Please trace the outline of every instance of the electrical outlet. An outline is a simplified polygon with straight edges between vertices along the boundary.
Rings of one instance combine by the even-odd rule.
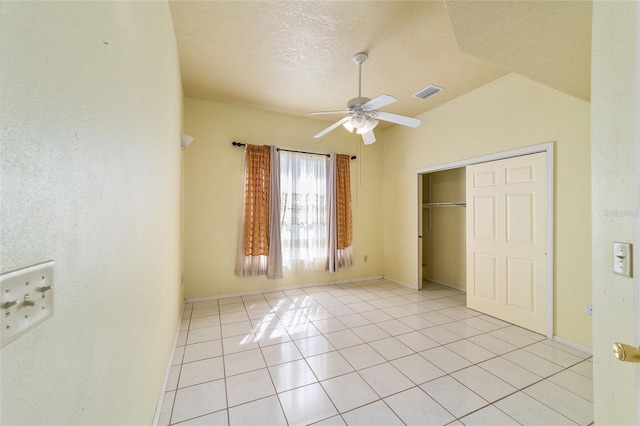
[[[592,316],[593,312],[593,308],[591,303],[589,303],[586,305],[585,312],[587,316]]]
[[[5,273],[0,276],[0,288],[1,294],[0,305],[1,327],[1,346],[5,345],[34,327],[41,322],[53,315],[54,310],[53,275],[54,261],[49,261],[21,269]]]
[[[364,255],[364,262],[368,262],[368,255]]]

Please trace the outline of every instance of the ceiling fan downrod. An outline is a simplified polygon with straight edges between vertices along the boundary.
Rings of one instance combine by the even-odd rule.
[[[359,82],[358,97],[361,98],[361,76],[362,64],[368,59],[368,55],[367,54],[363,52],[358,52],[360,53],[355,54],[352,59],[355,64],[358,65],[359,71]]]

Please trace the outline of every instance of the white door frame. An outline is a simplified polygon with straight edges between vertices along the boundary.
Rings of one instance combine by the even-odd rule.
[[[640,206],[640,119],[638,115],[640,112],[640,7],[636,5],[635,33],[636,31],[635,50],[634,79],[635,83],[634,103],[633,146],[632,150],[633,160],[633,185],[634,191],[639,197],[634,204],[636,208],[633,229],[633,242],[635,246],[635,253],[632,266],[634,276],[633,280],[634,290],[634,313],[635,323],[639,325],[640,317]],[[636,405],[636,419],[640,421],[640,366],[636,366],[635,371]],[[640,326],[636,325],[635,334],[635,344],[640,346]]]
[[[547,251],[547,324],[546,337],[550,339],[554,338],[554,307],[553,258],[554,228],[553,215],[554,207],[553,203],[554,197],[554,142],[547,143],[486,155],[418,169],[416,171],[415,187],[416,191],[416,204],[415,208],[416,216],[416,235],[420,235],[422,225],[419,221],[419,211],[422,207],[419,202],[421,196],[418,192],[419,182],[423,174],[469,166],[472,165],[542,152],[546,152],[547,156]],[[420,288],[420,270],[422,263],[422,259],[418,259],[420,251],[417,244],[415,250],[416,270],[415,268],[416,288]],[[422,244],[422,240],[418,238],[418,244]]]

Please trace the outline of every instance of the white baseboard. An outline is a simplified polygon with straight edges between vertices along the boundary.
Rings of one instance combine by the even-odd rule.
[[[167,386],[169,377],[171,371],[172,363],[174,358],[178,340],[179,338],[181,325],[184,313],[184,302],[179,316],[177,329],[167,367],[164,379],[159,398],[155,412],[152,425],[154,426],[158,426],[158,424],[160,417]]]
[[[385,278],[384,276],[375,276],[373,277],[357,278],[353,279],[341,280],[317,283],[312,283],[290,286],[268,289],[245,292],[203,297],[197,298],[189,298],[185,300],[186,303],[190,303],[204,301],[221,299],[225,298],[246,296],[273,292],[291,290],[304,288],[330,285],[343,284],[354,282],[368,281],[377,280]]]
[[[417,290],[415,286],[396,279],[387,276],[383,276],[382,278],[413,290]],[[467,293],[466,292],[466,288],[460,288],[447,283],[431,279],[426,279],[428,280],[424,280],[450,288],[460,291]]]
[[[387,280],[391,281],[395,283],[403,286],[413,290],[417,290],[415,286],[409,284],[392,278],[384,276],[383,278]]]
[[[426,279],[423,281],[427,281],[431,282],[450,288],[460,291],[467,293],[466,292],[466,286],[465,288],[461,288],[448,283],[432,279]]]
[[[558,336],[554,336],[552,341],[555,341],[559,343],[572,348],[588,354],[593,356],[593,352],[592,348],[587,347],[568,340],[564,338]]]

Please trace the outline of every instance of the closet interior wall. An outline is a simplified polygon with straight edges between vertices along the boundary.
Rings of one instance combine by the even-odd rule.
[[[430,281],[457,288],[461,290],[466,290],[466,254],[465,239],[466,235],[465,206],[433,206],[423,208],[422,271],[423,281]],[[423,174],[423,203],[462,203],[466,202],[465,193],[465,186],[466,172],[465,167]]]

